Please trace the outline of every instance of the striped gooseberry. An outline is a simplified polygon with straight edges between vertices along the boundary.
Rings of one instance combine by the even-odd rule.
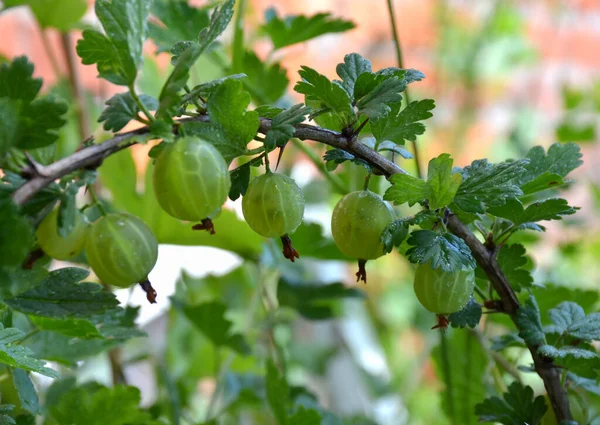
[[[102,282],[119,287],[128,287],[136,283],[140,283],[146,292],[150,301],[153,302],[151,295],[145,287],[149,287],[148,275],[156,263],[158,254],[158,243],[150,228],[140,219],[128,213],[109,213],[92,224],[86,242],[85,248],[89,264],[94,272]]]
[[[215,234],[211,219],[225,202],[229,192],[231,182],[226,161],[221,154],[212,144],[197,137],[187,136],[179,139],[165,147],[156,159],[153,175],[154,192],[160,206],[170,215],[181,220],[197,222],[202,222],[192,228],[207,230]]]
[[[395,213],[391,206],[379,195],[368,190],[360,190],[345,195],[336,205],[332,213],[331,226],[333,238],[340,251],[350,257],[358,259],[359,269],[356,275],[358,281],[362,279],[365,283],[367,278],[365,267],[366,261],[381,257],[384,253],[384,248],[381,242],[381,235],[388,224],[395,219]]]
[[[280,237],[283,244],[283,255],[293,262],[295,258],[299,258],[299,254],[292,246],[289,236],[302,222],[305,204],[302,190],[290,177],[277,173],[268,172],[265,174],[254,178],[249,184],[246,192],[242,200],[242,207],[244,218],[252,229],[262,236],[269,238]]]
[[[60,260],[69,260],[77,256],[83,250],[88,229],[88,225],[84,220],[79,212],[76,213],[74,226],[69,234],[62,238],[58,232],[58,208],[55,208],[45,217],[39,225],[36,231],[36,236],[41,249],[48,255],[53,258]]]
[[[453,272],[445,272],[441,268],[433,269],[429,262],[417,266],[414,279],[414,291],[420,303],[428,310],[438,315],[438,326],[433,327],[447,327],[447,321],[446,316],[462,309],[468,302],[473,292],[475,283],[475,277],[474,270],[469,268]]]

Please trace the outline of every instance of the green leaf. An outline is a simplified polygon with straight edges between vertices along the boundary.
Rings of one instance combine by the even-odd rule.
[[[503,245],[497,257],[498,264],[510,283],[514,290],[518,292],[523,288],[530,288],[533,282],[533,279],[527,267],[529,263],[525,248],[520,244],[514,244],[512,245]]]
[[[5,149],[11,146],[16,146],[23,149],[29,149],[46,146],[55,142],[58,137],[57,129],[61,127],[65,122],[61,117],[67,110],[67,105],[51,96],[36,99],[42,84],[42,80],[33,78],[33,65],[29,63],[26,57],[17,57],[10,63],[0,65],[0,98],[8,98],[2,102],[0,114],[7,115],[5,119],[14,119],[13,123],[3,123],[0,127],[0,150]]]
[[[271,39],[275,49],[279,49],[294,44],[306,41],[328,33],[333,33],[342,32],[355,28],[354,23],[340,19],[334,18],[328,13],[321,13],[311,16],[291,16],[281,19],[274,8],[269,8],[265,14],[267,22],[261,28]]]
[[[407,238],[409,228],[408,224],[403,221],[403,219],[400,219],[393,222],[386,226],[381,236],[381,241],[383,244],[385,253],[390,253],[394,247],[399,247],[402,242]]]
[[[575,302],[565,301],[549,311],[549,315],[555,326],[552,327],[552,332],[556,332],[562,334],[567,334],[575,338],[582,340],[600,340],[600,313],[593,313],[586,316],[582,307]]]
[[[562,144],[556,143],[551,145],[546,153],[543,147],[539,146],[533,147],[528,153],[526,157],[530,161],[525,167],[525,172],[519,176],[518,181],[521,186],[531,182],[543,175],[545,173],[551,173],[564,177],[584,162],[580,160],[582,156],[579,146],[573,143]]]
[[[471,328],[475,328],[479,323],[481,319],[482,315],[482,307],[479,303],[478,304],[472,296],[469,301],[465,307],[461,310],[457,312],[450,314],[448,318],[450,322],[452,327],[457,328],[463,328],[467,326]]]
[[[75,366],[77,362],[111,349],[121,344],[126,340],[131,338],[146,335],[135,327],[135,317],[138,309],[129,308],[125,309],[111,309],[105,314],[92,316],[88,320],[99,330],[99,335],[90,335],[75,337],[68,335],[76,332],[72,330],[66,331],[69,321],[74,319],[65,319],[63,329],[55,329],[61,332],[41,331],[27,340],[27,344],[39,357],[62,363],[69,366]],[[52,319],[57,323],[61,319]],[[91,339],[83,339],[91,336]]]
[[[575,288],[571,286],[566,286],[551,284],[546,284],[543,287],[533,286],[532,290],[537,296],[537,301],[541,312],[542,311],[548,311],[553,308],[554,308],[564,300],[577,300],[578,304],[585,310],[595,310],[599,297],[598,291],[592,288],[588,289]]]
[[[175,43],[185,40],[190,41],[196,39],[200,30],[207,27],[211,21],[206,7],[201,8],[193,7],[185,1],[156,0],[152,3],[151,12],[163,24],[161,25],[153,22],[149,22],[149,36],[158,45],[158,52],[168,52]]]
[[[306,66],[302,66],[299,74],[303,80],[295,84],[294,91],[305,95],[307,101],[315,101],[319,102],[319,108],[328,108],[335,116],[337,120],[342,126],[346,126],[351,123],[356,119],[354,111],[351,103],[351,99],[347,92],[339,85],[334,82],[333,83],[325,76]]]
[[[254,52],[250,51],[246,51],[243,58],[243,70],[248,79],[244,81],[245,86],[257,103],[262,104],[268,104],[275,103],[284,95],[289,82],[286,71],[279,63],[268,64],[260,60]]]
[[[322,425],[322,419],[321,415],[317,410],[313,409],[306,409],[303,407],[299,407],[289,418],[287,422],[288,425]]]
[[[391,201],[398,205],[408,202],[410,207],[418,202],[422,203],[427,199],[430,210],[435,210],[443,207],[451,203],[461,183],[462,176],[457,173],[452,174],[452,165],[453,161],[449,154],[442,154],[429,162],[428,174],[428,178],[427,182],[409,175],[401,174],[396,174],[388,178],[393,185],[385,191],[384,199]]]
[[[15,267],[20,266],[30,252],[33,242],[33,230],[29,220],[25,217],[20,215],[16,206],[9,197],[2,196],[0,199],[0,215],[2,222],[0,229],[0,263],[2,266]]]
[[[230,22],[234,12],[234,8],[235,0],[227,0],[219,7],[215,7],[212,13],[209,26],[204,28],[199,32],[198,37],[199,55],[201,55],[224,31]],[[176,43],[171,50],[173,56],[171,62],[175,63],[180,55],[191,46],[196,45],[196,43],[194,42],[185,41]]]
[[[302,123],[310,112],[310,108],[305,106],[302,104],[296,104],[290,108],[281,112],[274,117],[271,122],[271,129],[267,134],[264,144],[267,151],[273,150],[276,147],[280,147],[286,144],[292,137],[296,129],[295,125]]]
[[[524,339],[527,344],[533,346],[545,344],[546,341],[541,322],[540,312],[535,297],[531,294],[525,303],[526,304],[520,306],[516,314],[516,323],[519,330],[519,336]]]
[[[505,205],[498,207],[489,208],[488,211],[492,214],[510,220],[516,226],[522,225],[526,223],[534,223],[538,221],[551,220],[561,220],[564,215],[573,215],[579,208],[569,206],[566,200],[558,198],[552,198],[542,201],[534,202],[525,209],[523,205],[518,199],[512,199],[507,201]]]
[[[389,180],[393,185],[387,189],[384,195],[384,199],[392,202],[397,205],[401,205],[407,202],[410,207],[417,203],[425,202],[429,193],[429,187],[427,182],[421,179],[405,174],[395,174],[390,177]]]
[[[277,297],[280,306],[285,306],[296,310],[305,318],[311,320],[317,320],[330,319],[341,313],[341,307],[338,302],[343,299],[350,298],[364,298],[365,294],[361,291],[354,288],[347,288],[343,283],[319,284],[309,284],[287,280],[283,277],[279,282],[277,289]]]
[[[245,195],[250,179],[250,167],[252,166],[257,167],[263,164],[263,159],[260,157],[256,157],[243,164],[230,172],[231,182],[231,186],[229,194],[229,198],[232,200],[236,200],[241,195]]]
[[[460,174],[452,174],[452,165],[453,161],[449,154],[442,154],[429,162],[428,175],[428,194],[429,208],[433,210],[443,207],[451,203],[462,181]]]
[[[58,130],[67,122],[61,117],[67,112],[68,108],[66,104],[61,100],[50,95],[43,98],[39,98],[35,100],[26,108],[22,109],[19,125],[19,140],[18,147],[22,149],[32,149],[47,146],[53,143],[57,140],[59,135]]]
[[[412,263],[424,264],[430,261],[433,269],[441,268],[444,272],[454,272],[466,268],[470,268],[474,269],[476,265],[475,261],[471,254],[470,250],[463,240],[452,234],[448,233],[441,234],[428,230],[417,230],[412,232],[410,237],[407,242],[413,246],[405,253]]]
[[[378,142],[390,141],[399,145],[404,145],[406,140],[415,141],[417,136],[424,133],[425,127],[420,121],[427,119],[433,116],[431,112],[435,107],[434,101],[430,99],[426,99],[418,101],[414,101],[401,111],[401,103],[390,105],[390,112],[386,115],[378,118],[371,121],[371,128],[374,136]]]
[[[250,179],[250,163],[245,163],[230,172],[231,181],[231,185],[229,194],[229,198],[234,201],[240,197],[240,196],[245,195]]]
[[[329,163],[340,164],[347,161],[350,161],[365,168],[368,172],[372,172],[372,168],[370,164],[366,161],[362,159],[356,157],[352,154],[348,152],[341,149],[333,149],[328,151],[323,155],[323,159]]]
[[[18,142],[18,128],[20,109],[20,103],[18,100],[14,100],[7,97],[2,97],[0,100],[0,158],[3,158],[7,151]]]
[[[14,419],[7,414],[11,413],[14,409],[15,405],[2,404],[4,405],[0,405],[0,425],[16,425],[16,423]]]
[[[534,425],[540,425],[542,419],[545,413],[548,409],[543,396],[538,396],[534,398],[534,393],[532,388],[528,386],[524,386],[518,382],[514,382],[508,387],[508,392],[503,394],[503,399],[496,397],[491,397],[486,399],[475,407],[475,412],[478,417],[480,422],[498,422],[504,425],[521,425],[525,424]]]
[[[504,204],[509,199],[515,198],[523,194],[517,182],[520,175],[525,172],[526,161],[516,161],[504,162],[497,164],[491,164],[485,159],[474,161],[471,165],[464,168],[461,172],[463,181],[457,193],[454,201],[459,208],[465,212],[484,213],[488,206],[499,206]]]
[[[136,119],[141,110],[129,92],[116,94],[106,102],[107,106],[98,118],[98,122],[104,122],[103,126],[104,130],[109,131],[117,132],[124,128],[130,121]],[[140,100],[148,110],[155,110],[159,107],[156,99],[147,95],[141,95]]]
[[[131,425],[135,424],[156,425],[162,423],[153,420],[148,412],[144,411],[139,408],[141,397],[139,389],[122,385],[117,385],[112,388],[107,388],[95,383],[89,383],[73,389],[59,397],[57,404],[49,406],[49,414],[53,420],[62,425],[103,425],[107,424],[116,425]]]
[[[201,332],[216,346],[226,346],[231,348],[241,354],[248,354],[250,350],[248,345],[244,338],[241,334],[230,334],[232,322],[224,317],[227,310],[227,305],[217,301],[203,303],[198,305],[187,305],[177,300],[173,300],[175,306],[184,313],[187,318],[192,322],[197,329]]]
[[[184,100],[196,99],[200,96],[208,97],[224,82],[230,79],[243,79],[247,78],[246,74],[235,74],[227,76],[218,79],[199,84],[192,89],[189,94],[184,97]],[[264,114],[259,116],[265,116]]]
[[[552,188],[557,188],[564,185],[565,183],[562,176],[550,172],[546,172],[541,174],[534,179],[522,185],[521,188],[524,195],[529,195],[541,191]]]
[[[381,235],[381,241],[384,246],[384,252],[388,253],[392,251],[394,247],[398,247],[405,240],[408,235],[408,230],[410,225],[417,225],[426,220],[437,217],[431,210],[423,210],[413,216],[401,218],[389,224]]]
[[[31,103],[37,96],[42,86],[42,80],[38,78],[32,78],[34,67],[25,56],[19,56],[11,62],[0,65],[0,98],[5,97],[16,100],[20,100],[24,105]]]
[[[371,62],[357,53],[352,53],[344,56],[344,63],[337,64],[336,71],[339,77],[342,78],[341,85],[345,89],[349,96],[354,97],[354,89],[358,77],[364,73],[371,73],[372,69]]]
[[[201,30],[198,36],[198,41],[203,51],[210,46],[210,44],[218,38],[225,30],[232,18],[234,11],[235,0],[226,0],[221,6],[214,9],[211,17],[210,24],[208,27]]]
[[[399,94],[406,89],[406,83],[402,80],[396,77],[384,79],[382,82],[377,81],[373,88],[359,98],[355,98],[357,110],[359,114],[364,114],[372,120],[387,117],[392,111],[390,104],[399,104],[403,97]],[[359,77],[355,90],[359,86],[361,79],[373,75],[375,79],[375,74],[364,74]]]
[[[268,359],[266,366],[266,375],[265,382],[266,396],[269,404],[279,425],[286,425],[287,423],[289,398],[289,387],[285,377],[280,375],[272,360]]]
[[[564,346],[559,348],[549,345],[544,345],[538,348],[538,354],[542,356],[553,360],[557,366],[566,369],[575,374],[582,377],[592,379],[597,379],[600,369],[600,356],[594,350],[593,346],[588,346],[589,350],[581,347]]]
[[[54,28],[67,33],[85,14],[87,10],[87,1],[83,0],[30,0],[28,3],[39,24],[43,28]]]
[[[83,38],[78,41],[76,48],[78,54],[86,65],[96,64],[99,76],[117,85],[132,86],[143,61],[142,47],[147,35],[147,19],[149,14],[150,0],[96,0],[95,5],[95,12],[106,34],[104,35],[95,30],[88,29],[83,31]]]
[[[58,378],[59,374],[54,370],[44,366],[45,362],[37,358],[33,357],[30,349],[26,347],[15,343],[23,339],[26,335],[20,329],[14,328],[6,328],[0,323],[0,362],[11,367],[39,373],[52,378]]]
[[[174,64],[174,68],[164,85],[159,96],[159,104],[156,113],[156,118],[165,120],[165,122],[172,123],[172,116],[177,115],[182,103],[182,98],[180,94],[190,77],[190,70],[202,53],[201,47],[197,44],[193,44],[180,55],[178,57]]]
[[[259,125],[258,112],[245,110],[250,102],[250,95],[244,90],[241,82],[237,80],[227,80],[208,98],[207,109],[211,122],[194,122],[185,124],[186,131],[203,137],[212,143],[223,155],[228,162],[245,152],[247,144],[256,136]]]
[[[21,369],[11,369],[12,380],[20,400],[22,408],[34,415],[41,414],[38,396],[34,386],[27,372]]]
[[[26,314],[55,318],[63,318],[70,317],[83,318],[102,313],[118,304],[114,294],[103,290],[100,285],[93,283],[76,283],[84,279],[90,273],[86,270],[75,268],[63,268],[50,273],[44,281],[38,286],[14,298],[4,301],[12,308]]]
[[[28,317],[35,326],[41,330],[52,331],[68,336],[82,338],[87,338],[102,337],[98,330],[89,320],[83,319],[77,319],[73,318],[65,319],[44,317],[42,316],[29,315]]]
[[[468,425],[474,425],[478,422],[473,414],[475,404],[483,399],[486,393],[485,383],[480,377],[484,375],[488,367],[489,359],[475,335],[466,331],[453,331],[444,336],[443,346],[437,346],[432,351],[432,357],[435,363],[437,374],[443,381],[445,388],[442,394],[442,408],[452,423]],[[449,360],[446,356],[452,356]],[[449,366],[446,362],[450,362]]]
[[[12,268],[4,267],[0,268],[0,298],[2,300],[16,296],[41,283],[48,273],[48,272],[43,261],[37,261],[31,269],[24,269],[21,267]]]

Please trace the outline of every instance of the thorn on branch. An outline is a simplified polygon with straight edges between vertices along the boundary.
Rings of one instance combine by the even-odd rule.
[[[353,139],[357,137],[359,137],[358,136],[362,130],[369,121],[369,118],[366,118],[358,127],[358,128],[351,133],[351,137],[349,137]]]
[[[44,169],[45,167],[34,159],[29,152],[25,151],[24,154],[26,159],[27,165],[21,171],[21,176],[27,179],[31,179],[35,177],[47,177],[47,173],[45,173]]]
[[[494,236],[492,232],[491,232],[487,235],[484,246],[490,251],[494,251],[496,247],[496,245],[494,241]]]

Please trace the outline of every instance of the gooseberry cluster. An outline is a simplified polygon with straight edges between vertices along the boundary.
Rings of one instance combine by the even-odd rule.
[[[65,237],[60,236],[58,230],[58,210],[54,209],[42,222],[37,229],[38,242],[43,251],[54,258],[62,260],[72,259],[85,249],[90,266],[102,282],[119,287],[127,287],[139,282],[146,291],[149,299],[153,303],[156,295],[148,281],[148,275],[157,261],[158,243],[150,228],[140,219],[130,214],[122,213],[107,213],[90,226],[81,214],[77,214],[72,231]],[[184,136],[171,143],[165,143],[155,161],[153,176],[154,193],[161,208],[170,215],[180,220],[197,223],[191,228],[216,234],[213,219],[218,216],[231,188],[231,179],[226,160],[212,144],[198,137]],[[302,190],[290,177],[272,172],[267,165],[266,172],[250,181],[242,200],[242,209],[245,220],[255,232],[266,238],[281,238],[284,257],[294,262],[299,255],[292,245],[290,236],[302,223],[305,204]],[[381,257],[385,252],[381,237],[385,229],[396,217],[391,205],[365,186],[364,190],[348,193],[340,199],[333,210],[331,228],[334,241],[342,253],[358,260],[357,281],[367,281],[366,262]],[[414,289],[418,299],[426,309],[439,315],[438,326],[447,326],[447,315],[462,309],[470,298],[474,285],[474,272],[470,269],[449,273],[432,267],[427,263],[418,265],[415,276]]]

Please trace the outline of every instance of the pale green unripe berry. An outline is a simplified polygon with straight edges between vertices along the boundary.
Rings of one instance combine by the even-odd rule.
[[[428,310],[434,313],[446,315],[459,311],[467,304],[473,292],[475,283],[475,275],[473,269],[466,269],[455,272],[444,272],[441,268],[433,269],[429,263],[418,265],[415,273],[414,284],[414,290],[420,303]]]
[[[336,204],[332,216],[331,226],[333,238],[341,252],[350,257],[362,260],[376,259],[384,254],[383,245],[381,241],[381,235],[388,224],[395,219],[394,209],[379,195],[366,189],[347,194]]]
[[[190,221],[199,221],[211,217],[226,201],[231,184],[227,164],[218,150],[211,144],[197,137],[188,137],[179,139],[162,150],[155,162],[153,181],[155,195],[161,207],[170,215],[181,220]]]
[[[252,229],[259,234],[268,238],[280,237],[293,232],[302,222],[305,204],[301,189],[290,177],[276,173],[268,173],[255,178],[251,181],[242,200],[242,207],[244,218]]]
[[[65,237],[61,237],[58,233],[58,209],[54,209],[44,218],[38,227],[36,233],[37,239],[41,249],[47,254],[53,258],[60,260],[69,260],[77,256],[83,250],[88,229],[88,225],[84,220],[79,212],[76,213],[74,226],[70,233]]]
[[[88,261],[94,272],[102,282],[119,287],[128,287],[136,283],[145,281],[156,263],[158,254],[158,243],[150,228],[140,219],[130,214],[124,213],[111,213],[97,220],[91,227],[85,246]]]

